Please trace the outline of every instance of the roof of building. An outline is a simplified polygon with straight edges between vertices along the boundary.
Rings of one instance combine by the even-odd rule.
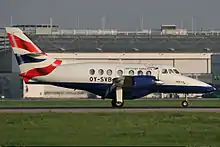
[[[199,52],[220,52],[220,37],[191,37],[187,36],[183,37],[174,37],[162,36],[154,37],[144,36],[140,37],[128,36],[104,36],[106,37],[100,36],[64,36],[32,35],[28,36],[39,46],[44,49],[48,52],[175,52],[179,53],[194,52],[198,53]]]
[[[40,47],[46,52],[157,52],[165,52],[188,53],[194,53],[212,52],[216,53],[220,52],[220,31],[212,31],[208,30],[204,31],[202,30],[195,32],[184,30],[186,34],[176,34],[176,32],[164,32],[160,29],[152,30],[151,29],[139,31],[120,31],[112,29],[106,30],[95,30],[87,29],[89,30],[60,29],[58,25],[42,24],[37,24],[35,25],[13,25],[16,27],[24,27],[23,29],[28,36]],[[8,40],[6,34],[0,33],[0,46],[8,45]],[[56,27],[52,30],[49,30],[51,26]],[[42,28],[42,30],[37,29],[35,27]],[[165,34],[170,33],[172,34]]]

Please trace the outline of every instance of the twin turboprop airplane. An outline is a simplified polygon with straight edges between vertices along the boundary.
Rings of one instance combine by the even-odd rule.
[[[147,95],[151,93],[159,92],[164,93],[182,93],[186,94],[193,93],[206,93],[213,92],[215,88],[205,83],[182,75],[176,68],[168,66],[152,66],[147,64],[109,63],[84,63],[64,64],[62,60],[52,58],[42,51],[18,28],[6,27],[6,31],[12,48],[15,54],[21,72],[20,74],[26,83],[39,84],[49,84],[62,87],[89,91],[104,98],[108,98],[112,99],[112,107],[123,107],[124,99],[136,99]],[[181,103],[182,107],[188,107],[188,100],[186,96],[186,100]]]

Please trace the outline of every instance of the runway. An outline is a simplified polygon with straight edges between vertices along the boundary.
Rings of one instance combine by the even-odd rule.
[[[220,106],[216,107],[190,107],[186,108],[176,107],[128,107],[120,108],[102,107],[0,107],[0,113],[8,112],[15,113],[32,113],[51,112],[70,112],[74,113],[82,112],[86,113],[91,112],[215,112],[220,113]]]

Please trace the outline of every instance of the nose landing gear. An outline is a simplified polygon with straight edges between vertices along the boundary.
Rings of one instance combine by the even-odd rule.
[[[185,100],[181,102],[181,106],[184,108],[187,108],[189,104],[188,101],[187,94],[185,94]]]
[[[187,108],[189,104],[188,105],[188,101],[184,100],[184,102],[183,100],[181,104],[183,108]]]

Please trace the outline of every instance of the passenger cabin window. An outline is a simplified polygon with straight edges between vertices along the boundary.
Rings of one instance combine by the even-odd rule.
[[[168,74],[168,70],[166,69],[162,69],[162,74]]]
[[[134,75],[134,71],[132,70],[130,70],[129,73],[129,75],[133,76]]]
[[[151,75],[152,74],[151,71],[147,71],[146,74],[147,75]]]
[[[169,69],[169,74],[173,74],[175,72],[171,69]]]
[[[143,75],[143,71],[138,71],[138,75]]]
[[[180,74],[180,73],[177,69],[173,69],[173,70],[176,74]]]
[[[89,75],[94,75],[95,74],[95,70],[94,69],[90,69],[89,73],[91,74]]]
[[[107,75],[111,76],[112,74],[112,70],[110,69],[107,70]]]
[[[103,75],[104,74],[104,70],[103,69],[99,69],[98,71],[99,75]]]
[[[117,73],[118,76],[122,76],[123,75],[123,71],[122,70],[118,70]]]

